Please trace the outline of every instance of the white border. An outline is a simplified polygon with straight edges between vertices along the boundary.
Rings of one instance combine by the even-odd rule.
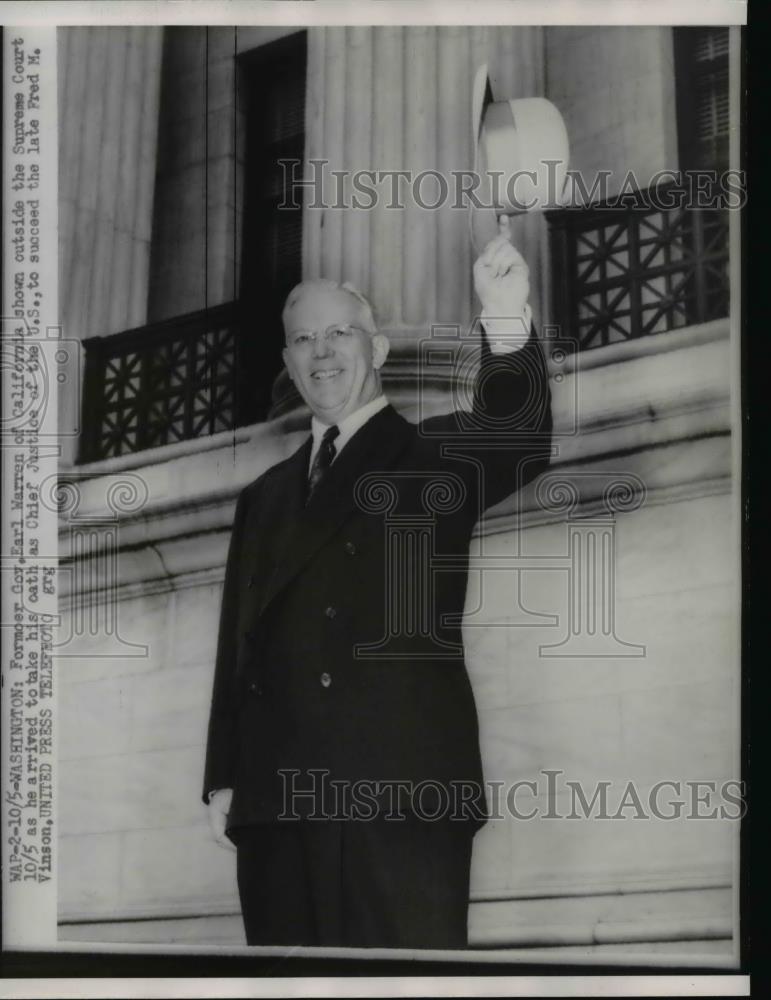
[[[201,0],[197,2],[104,0],[100,2],[6,0],[0,12],[0,23],[76,25],[88,24],[115,25],[129,23],[223,25],[241,24],[292,25],[370,25],[374,24],[435,25],[528,24],[556,25],[711,24],[740,25],[747,23],[747,0],[569,0],[486,0],[474,3],[462,0],[315,0],[311,3],[298,0]]]
[[[106,996],[126,998],[169,996],[182,998],[206,996],[220,998],[289,996],[294,997],[397,997],[404,996],[489,997],[543,997],[706,996],[749,996],[749,976],[631,976],[623,978],[611,976],[500,977],[359,977],[352,979],[304,977],[288,978],[172,979],[146,979],[10,980],[0,984],[0,998],[98,998]]]

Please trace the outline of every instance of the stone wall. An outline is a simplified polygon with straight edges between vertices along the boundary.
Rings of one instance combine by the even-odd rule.
[[[671,28],[658,26],[629,28],[560,26],[545,29],[547,74],[546,96],[558,106],[565,119],[571,143],[571,169],[581,174],[585,188],[590,191],[599,171],[611,171],[606,191],[610,197],[617,194],[628,172],[633,171],[639,188],[647,188],[657,171],[678,169],[674,60]]]

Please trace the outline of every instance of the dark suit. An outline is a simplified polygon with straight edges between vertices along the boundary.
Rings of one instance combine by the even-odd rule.
[[[304,507],[311,441],[246,487],[238,499],[226,571],[208,742],[204,793],[226,787],[235,789],[227,828],[234,838],[287,812],[286,786],[311,787],[310,770],[323,771],[336,781],[431,783],[421,803],[426,812],[457,800],[458,783],[476,789],[471,803],[465,792],[469,833],[483,823],[484,801],[476,709],[462,654],[461,617],[465,602],[469,538],[482,509],[496,503],[532,479],[548,464],[551,423],[548,381],[540,347],[533,332],[527,346],[512,355],[492,355],[485,346],[475,389],[473,414],[457,412],[413,426],[389,406],[374,415],[343,448],[310,504]],[[302,816],[321,806],[318,797],[298,800],[289,809]],[[409,810],[410,794],[403,787],[396,800]]]

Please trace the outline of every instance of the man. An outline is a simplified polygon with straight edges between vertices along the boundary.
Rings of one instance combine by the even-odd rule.
[[[474,279],[486,332],[471,414],[459,411],[412,426],[391,407],[382,393],[380,373],[390,348],[363,296],[349,286],[323,281],[304,282],[289,295],[284,311],[286,369],[312,413],[312,435],[296,453],[245,487],[238,500],[225,577],[204,786],[213,834],[222,846],[236,845],[238,883],[248,944],[465,948],[471,844],[485,812],[476,710],[463,658],[460,622],[465,600],[469,538],[480,513],[529,481],[548,464],[551,424],[548,383],[543,357],[529,318],[527,265],[508,239],[508,219],[501,228],[474,265]]]

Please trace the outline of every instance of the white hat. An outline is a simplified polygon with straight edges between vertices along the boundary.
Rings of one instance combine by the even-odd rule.
[[[481,203],[487,207],[478,208],[471,204],[470,216],[472,240],[478,252],[499,232],[498,216],[516,214],[547,207],[555,208],[561,205],[569,161],[568,135],[562,115],[552,102],[540,97],[494,101],[489,81],[488,68],[485,63],[476,72],[472,95],[472,117],[475,171],[482,181],[476,193]]]

